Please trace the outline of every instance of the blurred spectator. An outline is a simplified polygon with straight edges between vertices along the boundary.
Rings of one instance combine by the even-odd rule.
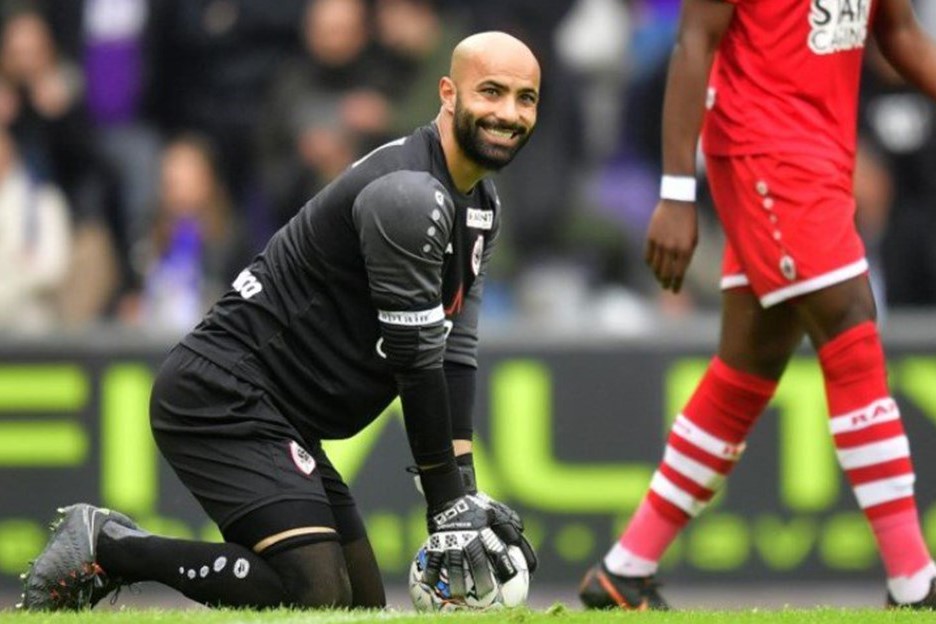
[[[456,14],[441,14],[435,0],[376,0],[374,4],[374,19],[377,41],[389,67],[388,74],[396,78],[390,89],[393,100],[389,133],[395,136],[407,134],[414,128],[427,123],[437,115],[441,104],[439,98],[430,95],[437,93],[439,78],[449,73],[450,53],[455,44],[468,34],[464,24]]]
[[[142,285],[138,294],[125,299],[121,311],[125,322],[141,324],[148,329],[179,334],[192,328],[203,315],[211,302],[219,297],[247,260],[237,219],[233,213],[230,197],[219,171],[213,147],[207,138],[186,134],[168,143],[162,154],[158,198],[151,234],[135,253],[142,278]]]
[[[160,0],[152,3],[150,17],[154,47],[153,84],[155,113],[163,131],[169,134],[190,130],[205,132],[218,147],[221,168],[225,181],[240,204],[253,211],[263,207],[249,205],[256,191],[255,158],[255,132],[264,95],[268,91],[270,79],[283,64],[300,53],[299,29],[306,0]],[[263,216],[251,213],[251,218]]]
[[[883,285],[889,306],[919,306],[936,304],[936,212],[933,208],[936,187],[936,104],[904,83],[875,47],[866,53],[865,73],[862,78],[862,91],[859,128],[866,152],[875,156],[885,170],[880,175],[893,189],[886,214],[876,220],[887,223],[881,225],[880,258],[883,269]],[[868,180],[855,180],[868,190],[865,196],[881,195],[881,191],[873,188]]]
[[[152,60],[150,5],[154,0],[39,0],[61,49],[68,56],[79,61],[85,83],[84,100],[93,130],[93,140],[119,180],[120,210],[131,240],[140,235],[142,226],[147,222],[145,211],[151,204],[155,192],[158,167],[159,135],[152,123],[151,96]]]
[[[277,225],[281,225],[313,194],[362,154],[386,139],[390,121],[390,103],[386,93],[393,80],[373,44],[368,7],[364,0],[310,0],[303,22],[304,57],[287,64],[277,72],[263,112],[263,120],[259,127],[264,185],[273,199]]]
[[[622,114],[624,87],[631,70],[628,50],[631,42],[631,31],[629,3],[625,0],[576,0],[571,10],[560,24],[556,33],[558,51],[564,61],[582,77],[582,106],[585,112],[583,122],[585,133],[584,148],[591,162],[608,156],[615,148]]]
[[[63,190],[68,200],[75,225],[74,256],[69,263],[72,276],[67,282],[67,288],[72,291],[64,318],[73,325],[96,321],[110,303],[125,264],[114,251],[115,240],[119,249],[125,249],[125,239],[113,175],[96,149],[83,103],[84,81],[78,67],[60,55],[47,24],[40,13],[29,4],[7,6],[0,43],[0,72],[8,117],[5,121],[18,146],[24,166],[37,180],[53,182]]]
[[[11,136],[0,124],[0,333],[32,333],[48,331],[56,327],[59,321],[58,308],[58,293],[66,276],[70,250],[70,225],[67,205],[63,194],[53,186],[35,181],[21,163]]]

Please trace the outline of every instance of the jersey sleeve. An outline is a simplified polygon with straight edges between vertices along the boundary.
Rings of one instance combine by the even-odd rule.
[[[496,242],[500,222],[498,209],[495,213],[495,221],[490,235],[483,251],[479,273],[465,297],[464,304],[460,314],[455,318],[447,340],[445,355],[445,361],[469,366],[477,368],[478,336],[478,325],[485,278]]]
[[[454,208],[450,197],[441,184],[426,172],[398,171],[386,175],[368,184],[357,197],[352,208],[353,221],[357,229],[371,293],[381,327],[384,353],[392,367],[399,369],[422,368],[441,365],[445,343],[444,316],[441,300],[443,260],[454,220]]]

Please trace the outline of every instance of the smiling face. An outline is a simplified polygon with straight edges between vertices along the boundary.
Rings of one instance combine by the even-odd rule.
[[[455,104],[454,123],[455,137],[460,147],[469,158],[487,170],[498,171],[509,163],[526,143],[530,137],[535,124],[536,111],[535,100],[526,105],[532,109],[532,116],[526,115],[516,120],[495,114],[486,114],[481,118],[457,95]],[[490,86],[487,95],[491,97],[497,97],[498,86]]]
[[[452,115],[454,137],[463,155],[474,164],[487,171],[497,171],[509,163],[529,139],[536,123],[539,94],[540,72],[536,59],[524,44],[504,33],[484,33],[469,38],[460,44],[453,56],[452,76],[443,80],[443,100]]]

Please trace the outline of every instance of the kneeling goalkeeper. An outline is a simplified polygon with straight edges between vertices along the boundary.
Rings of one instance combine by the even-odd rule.
[[[512,574],[506,544],[522,546],[532,569],[536,562],[515,512],[475,491],[471,461],[472,411],[475,380],[478,314],[483,280],[499,224],[500,204],[487,174],[506,165],[525,144],[536,123],[540,73],[536,59],[524,43],[504,33],[488,32],[469,36],[453,49],[450,75],[439,82],[441,109],[435,121],[370,153],[310,200],[238,277],[202,322],[172,350],[156,377],[151,400],[151,422],[156,442],[173,469],[221,530],[225,543],[205,543],[165,538],[142,531],[124,514],[83,504],[65,508],[47,547],[26,574],[22,608],[44,610],[88,608],[121,584],[156,580],[205,605],[236,607],[382,607],[386,597],[377,564],[353,496],[321,448],[321,441],[354,436],[400,395],[407,433],[427,503],[428,532],[459,534],[450,550],[434,554],[432,572],[442,566],[468,570],[481,586]]]

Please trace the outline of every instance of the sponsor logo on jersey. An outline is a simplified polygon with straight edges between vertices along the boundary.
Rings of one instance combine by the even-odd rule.
[[[809,19],[811,29],[809,34],[808,45],[815,54],[823,55],[863,48],[867,37],[872,0],[811,0]]]
[[[263,286],[255,276],[247,269],[243,269],[233,282],[232,287],[245,299],[249,299],[263,290]]]
[[[484,210],[473,208],[467,208],[467,227],[486,230],[492,229],[494,217],[494,212],[491,210]]]
[[[475,277],[480,273],[482,258],[484,246],[484,236],[479,235],[473,247],[471,258],[471,267]]]
[[[302,447],[296,441],[290,441],[289,447],[292,460],[300,472],[308,476],[315,470],[316,463],[312,455]]]

